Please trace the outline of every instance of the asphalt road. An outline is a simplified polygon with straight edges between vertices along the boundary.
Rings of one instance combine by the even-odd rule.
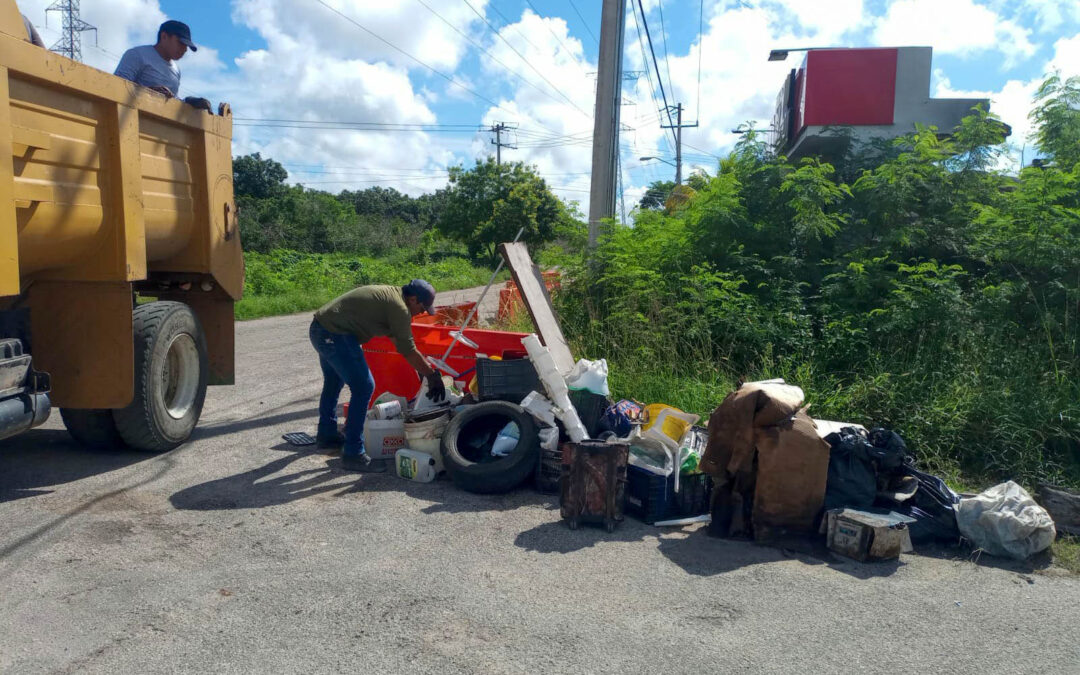
[[[388,474],[356,476],[329,469],[326,456],[282,444],[282,432],[314,429],[319,378],[303,315],[247,322],[238,326],[238,386],[212,389],[194,441],[166,455],[85,452],[69,441],[56,415],[44,428],[0,444],[0,671],[12,673],[289,672],[574,672],[1080,672],[1080,580],[1051,569],[1031,570],[983,558],[977,565],[944,550],[904,556],[899,564],[856,564],[710,538],[702,531],[663,532],[628,519],[611,535],[592,527],[570,532],[559,520],[555,500],[526,491],[484,498],[457,491],[448,481],[417,485]]]

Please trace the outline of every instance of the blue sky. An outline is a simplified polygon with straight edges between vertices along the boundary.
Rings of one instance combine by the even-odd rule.
[[[182,92],[230,102],[238,119],[233,145],[237,154],[258,151],[284,163],[294,180],[328,191],[382,184],[415,194],[444,186],[446,167],[492,153],[491,134],[465,128],[387,131],[326,128],[342,122],[419,125],[488,125],[499,120],[517,128],[509,137],[519,148],[504,150],[504,158],[534,163],[565,199],[587,201],[600,0],[171,0],[82,0],[83,18],[99,27],[98,46],[88,37],[83,60],[110,71],[124,48],[151,41],[159,21],[172,17],[189,23],[201,50],[182,59]],[[1080,3],[1075,0],[705,0],[700,23],[698,0],[642,0],[669,102],[682,101],[691,121],[701,112],[700,127],[685,131],[687,168],[711,169],[737,138],[730,130],[746,120],[766,126],[785,73],[799,62],[767,63],[767,52],[774,47],[928,45],[934,47],[932,96],[989,97],[997,113],[1014,127],[1013,143],[1025,146],[1030,97],[1045,72],[1054,67],[1080,75]],[[670,137],[659,127],[653,73],[624,83],[622,181],[629,208],[651,180],[671,179],[674,169],[658,161],[640,162],[642,155],[672,159]],[[643,69],[639,11],[627,15],[625,69]],[[46,0],[20,0],[19,4],[50,41],[56,37],[57,16],[44,27]],[[250,118],[322,121],[319,129],[251,122]],[[437,74],[401,53],[395,46],[429,65]]]

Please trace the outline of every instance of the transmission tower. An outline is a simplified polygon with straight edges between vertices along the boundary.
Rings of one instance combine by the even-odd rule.
[[[77,61],[82,61],[81,42],[82,32],[95,31],[95,45],[97,41],[97,28],[81,19],[80,14],[80,0],[56,0],[46,10],[46,16],[53,11],[60,12],[62,16],[62,23],[61,38],[49,49]]]

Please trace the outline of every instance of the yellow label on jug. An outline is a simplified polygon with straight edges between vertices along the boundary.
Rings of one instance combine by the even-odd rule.
[[[416,476],[418,472],[418,464],[416,460],[408,457],[403,456],[399,458],[399,475],[403,478],[410,479]]]

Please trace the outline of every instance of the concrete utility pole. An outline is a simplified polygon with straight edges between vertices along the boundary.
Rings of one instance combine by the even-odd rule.
[[[699,123],[687,124],[682,124],[682,117],[683,105],[680,103],[675,106],[677,114],[677,120],[675,125],[666,126],[662,124],[662,128],[669,129],[675,129],[676,133],[676,172],[675,181],[676,185],[682,184],[682,154],[681,150],[682,144],[682,129],[697,127]]]
[[[56,0],[46,10],[46,19],[49,12],[57,11],[61,13],[62,19],[61,37],[50,49],[73,60],[82,61],[81,46],[81,33],[94,30],[96,45],[97,33],[97,28],[80,19],[80,0]]]
[[[621,97],[623,42],[625,23],[625,0],[603,0],[601,26],[599,64],[594,122],[593,151],[590,198],[588,243],[590,247],[595,246],[598,238],[600,224],[603,219],[613,217],[615,211],[619,121]]]
[[[497,165],[501,165],[501,148],[506,147],[509,149],[516,149],[516,146],[508,143],[504,143],[501,138],[501,133],[509,128],[505,123],[498,122],[490,128],[490,131],[496,135],[496,138],[490,142],[497,147]]]

